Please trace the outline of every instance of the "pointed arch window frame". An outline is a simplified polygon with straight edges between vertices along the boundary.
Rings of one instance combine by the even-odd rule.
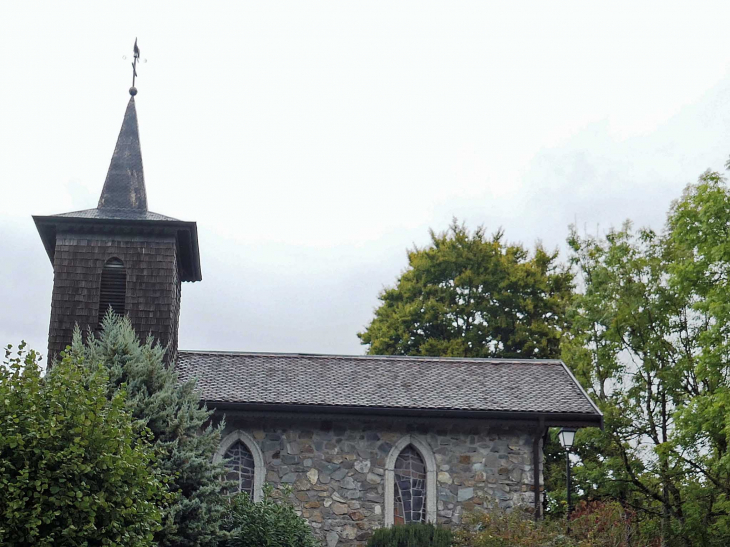
[[[395,466],[399,455],[406,447],[411,446],[417,451],[423,460],[426,470],[426,510],[425,514],[426,522],[436,524],[437,520],[437,469],[436,460],[432,449],[424,439],[414,435],[406,435],[394,445],[387,456],[385,470],[385,485],[384,502],[385,508],[384,515],[386,527],[392,527],[395,522]]]
[[[265,465],[263,455],[258,445],[253,437],[247,433],[241,430],[235,430],[224,437],[221,442],[213,458],[213,463],[218,463],[225,459],[225,455],[229,448],[239,441],[243,443],[250,452],[254,461],[253,501],[258,502],[262,500],[263,496],[263,488],[265,476]]]

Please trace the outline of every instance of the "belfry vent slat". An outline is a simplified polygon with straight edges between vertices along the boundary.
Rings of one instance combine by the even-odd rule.
[[[125,312],[126,294],[126,272],[122,261],[113,257],[103,267],[100,286],[100,295],[98,319],[98,323],[100,326],[107,311],[110,307],[116,315],[123,316]]]

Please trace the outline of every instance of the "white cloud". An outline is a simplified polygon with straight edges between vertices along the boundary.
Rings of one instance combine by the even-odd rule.
[[[628,218],[660,228],[669,202],[707,167],[720,168],[727,156],[730,121],[726,3],[621,2],[604,5],[582,2],[396,2],[168,3],[128,2],[117,5],[72,1],[44,6],[16,3],[0,19],[0,45],[6,82],[0,90],[0,170],[1,200],[0,341],[28,338],[35,347],[45,348],[53,272],[29,217],[95,206],[122,118],[130,80],[129,51],[136,35],[147,63],[141,66],[137,101],[150,209],[199,223],[204,282],[183,287],[181,347],[254,350],[361,352],[355,333],[369,320],[379,288],[392,282],[405,265],[405,248],[428,241],[427,228],[443,229],[453,215],[491,229],[504,226],[508,239],[562,246],[569,223],[607,227]]]

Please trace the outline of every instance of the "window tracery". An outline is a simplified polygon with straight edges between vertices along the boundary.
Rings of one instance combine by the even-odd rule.
[[[436,522],[437,508],[436,460],[433,451],[426,440],[416,435],[404,435],[391,449],[386,460],[385,471],[385,499],[384,522],[385,526],[415,522]]]
[[[413,446],[409,445],[401,451],[396,460],[394,471],[394,524],[405,524],[413,522],[425,522],[426,476],[426,470],[424,461]]]
[[[226,476],[227,480],[232,481],[237,492],[246,492],[252,499],[254,495],[255,460],[252,453],[244,443],[239,440],[228,448],[224,455],[224,459],[226,459],[226,467],[228,471]]]
[[[215,462],[225,461],[226,471],[226,479],[231,480],[236,486],[236,491],[243,491],[248,493],[254,502],[262,501],[264,478],[266,473],[263,455],[255,439],[247,433],[241,430],[234,430],[223,438],[213,458]]]

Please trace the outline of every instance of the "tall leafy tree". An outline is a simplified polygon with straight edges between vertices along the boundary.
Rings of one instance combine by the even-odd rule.
[[[681,459],[691,470],[695,480],[688,488],[699,509],[692,517],[698,526],[726,539],[730,544],[730,366],[730,190],[724,177],[715,172],[707,171],[698,184],[689,186],[680,200],[673,205],[668,223],[670,237],[678,258],[670,267],[671,280],[678,293],[690,303],[692,313],[682,319],[699,342],[696,347],[686,348],[681,371],[690,396],[686,404],[676,410],[677,444],[682,450]]]
[[[358,335],[370,354],[482,357],[559,357],[561,336],[568,328],[565,311],[572,295],[573,277],[569,270],[558,262],[557,252],[548,252],[538,245],[532,253],[520,245],[504,243],[502,230],[489,237],[481,226],[472,232],[454,220],[446,232],[440,233],[431,232],[431,244],[423,248],[414,248],[408,252],[408,267],[392,288],[385,289],[379,296],[381,302],[371,323]]]
[[[688,311],[688,305],[670,288],[666,275],[670,252],[664,240],[648,229],[634,233],[627,223],[621,230],[611,231],[604,239],[579,237],[574,231],[570,240],[585,283],[585,293],[577,299],[574,327],[578,343],[589,350],[568,360],[584,381],[589,382],[605,414],[606,431],[604,438],[592,439],[600,448],[597,457],[583,446],[580,450],[583,456],[583,478],[597,481],[600,494],[610,493],[646,512],[662,517],[664,538],[671,537],[671,520],[685,521],[680,489],[684,476],[683,469],[672,452],[667,449],[674,426],[673,411],[685,398],[678,376],[677,362],[681,341],[691,344],[695,343],[676,320]]]
[[[221,493],[221,467],[211,461],[220,441],[220,427],[210,425],[211,411],[202,406],[194,382],[181,383],[173,368],[165,365],[164,358],[165,350],[149,337],[144,343],[140,342],[128,319],[116,317],[111,311],[105,316],[99,336],[88,336],[85,344],[77,329],[71,348],[71,355],[83,359],[92,367],[101,364],[108,370],[110,396],[123,389],[128,395],[127,406],[134,417],[151,431],[154,444],[161,454],[155,471],[170,477],[168,488],[174,499],[163,515],[163,527],[154,535],[159,546],[199,547],[216,545],[221,538],[220,524],[225,506]]]
[[[633,230],[629,224],[602,237],[580,237],[574,230],[569,239],[584,287],[573,310],[573,336],[564,342],[564,356],[585,384],[589,385],[605,414],[606,432],[586,432],[579,437],[583,461],[576,473],[584,492],[592,496],[613,496],[634,507],[643,516],[660,524],[663,545],[727,545],[730,541],[730,458],[727,452],[730,429],[728,416],[730,367],[727,337],[730,321],[730,246],[726,237],[730,220],[730,192],[719,173],[707,172],[672,205],[665,231]]]
[[[5,360],[0,368],[0,544],[16,546],[57,546],[105,545],[115,547],[155,545],[153,533],[161,528],[161,511],[169,498],[162,474],[156,470],[156,455],[145,428],[133,418],[126,407],[125,393],[121,389],[108,399],[108,373],[100,366],[86,368],[78,358],[67,355],[43,378],[35,351],[26,352],[23,343],[14,355],[8,346]]]
[[[431,231],[431,244],[424,248],[414,248],[408,252],[408,267],[392,288],[386,288],[379,296],[381,303],[366,330],[358,335],[370,354],[469,357],[556,358],[561,356],[561,341],[570,328],[567,311],[573,296],[573,273],[559,262],[557,252],[548,252],[538,245],[532,253],[519,244],[506,244],[501,230],[489,237],[481,226],[472,232],[454,219],[446,232],[438,233]],[[544,450],[546,459],[544,477],[546,490],[558,491],[564,486],[563,453],[555,436],[549,438]]]

